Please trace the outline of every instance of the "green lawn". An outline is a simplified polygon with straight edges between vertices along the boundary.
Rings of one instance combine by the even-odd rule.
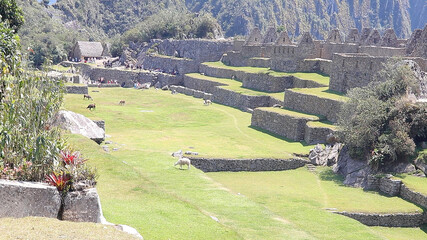
[[[251,173],[247,172],[231,173],[224,172],[220,173],[208,173],[207,175],[227,188],[233,193],[243,196],[269,209],[282,218],[292,222],[295,226],[304,230],[317,239],[390,239],[382,237],[385,228],[378,230],[369,228],[354,220],[331,213],[324,209],[335,209],[339,211],[378,212],[414,212],[421,209],[397,197],[390,198],[382,196],[374,192],[366,192],[358,188],[345,187],[338,183],[339,179],[327,169],[320,169],[316,175],[303,168],[280,172],[259,172]],[[427,237],[420,229],[416,228],[404,231],[408,233],[414,232],[419,237],[414,239],[421,239]],[[401,234],[400,238],[394,239],[409,239],[407,235]]]
[[[264,111],[266,111],[278,113],[284,115],[292,116],[294,117],[307,119],[313,121],[317,121],[324,117],[303,113],[297,111],[285,109],[283,108],[263,107],[260,107],[262,108],[257,108]]]
[[[219,61],[217,62],[206,62],[202,64],[212,67],[213,67],[232,70],[239,71],[241,71],[249,73],[257,73],[268,74],[275,77],[294,76],[301,79],[306,80],[310,80],[326,86],[329,86],[329,80],[330,80],[329,76],[325,76],[317,73],[300,73],[302,72],[294,73],[290,73],[271,70],[270,68],[256,67],[243,67],[229,66]]]
[[[186,74],[187,76],[200,79],[205,80],[216,82],[223,84],[225,84],[228,86],[221,86],[221,88],[227,89],[244,95],[255,96],[269,96],[277,99],[283,101],[284,97],[284,92],[272,93],[265,92],[251,89],[242,87],[242,82],[236,80],[221,78],[219,78],[203,75],[199,73],[189,73],[191,74]]]
[[[218,104],[204,106],[202,100],[179,94],[173,95],[166,91],[123,89],[95,89],[101,92],[90,92],[95,88],[90,88],[89,92],[97,106],[95,111],[86,110],[87,102],[79,95],[67,95],[64,107],[94,119],[105,119],[108,139],[113,142],[109,148],[118,148],[118,151],[104,152],[100,146],[81,136],[69,135],[69,142],[89,159],[88,164],[97,168],[99,175],[98,189],[104,213],[108,221],[133,226],[147,239],[336,239],[387,239],[377,231],[346,217],[330,213],[323,208],[333,207],[343,210],[355,210],[380,212],[391,211],[416,211],[420,208],[396,198],[389,198],[357,189],[344,187],[335,182],[335,176],[327,172],[315,174],[302,169],[282,172],[244,173],[214,173],[206,174],[196,169],[180,170],[172,165],[177,160],[171,157],[170,153],[179,149],[195,151],[206,157],[232,157],[236,158],[263,157],[283,158],[290,157],[292,152],[307,153],[310,147],[297,142],[289,142],[250,128],[250,114]],[[413,235],[424,236],[420,229],[412,229]],[[126,106],[118,106],[119,100],[126,100]]]
[[[59,64],[57,65],[55,65],[49,66],[49,69],[60,72],[65,72],[71,69],[69,68],[71,67],[65,67]]]
[[[425,195],[427,195],[427,179],[425,178],[418,177],[409,175],[400,175],[396,178],[400,178],[407,187],[421,193]]]
[[[325,98],[340,101],[347,101],[348,99],[344,94],[329,90],[329,88],[327,87],[322,87],[320,88],[295,88],[289,89],[292,91],[307,94],[317,96],[321,98]]]

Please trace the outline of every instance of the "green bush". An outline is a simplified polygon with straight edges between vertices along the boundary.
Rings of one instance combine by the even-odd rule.
[[[64,83],[61,81],[53,80],[42,74],[33,74],[25,72],[25,73],[14,75],[3,75],[0,80],[6,87],[6,92],[5,97],[1,103],[0,108],[2,113],[0,117],[0,163],[5,167],[13,168],[22,165],[27,162],[31,162],[32,164],[29,174],[20,177],[19,180],[25,180],[38,181],[43,180],[46,174],[51,171],[58,160],[59,151],[64,148],[64,142],[61,138],[60,130],[50,125],[50,121],[62,104],[64,91]]]
[[[417,94],[419,89],[419,84],[414,74],[406,64],[402,64],[399,60],[394,59],[384,65],[384,69],[377,74],[374,82],[363,88],[357,88],[353,89],[348,92],[349,101],[344,104],[339,115],[338,125],[340,126],[340,133],[342,141],[349,147],[350,153],[353,157],[361,159],[369,159],[372,165],[378,169],[392,162],[399,161],[406,161],[413,157],[416,152],[416,143],[427,139],[427,110],[426,105],[418,103],[408,97],[408,93]]]

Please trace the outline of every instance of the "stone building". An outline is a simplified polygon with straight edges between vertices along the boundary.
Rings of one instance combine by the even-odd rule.
[[[108,56],[109,54],[108,48],[105,46],[100,42],[77,41],[73,48],[72,49],[69,54],[69,58],[73,60],[75,59],[85,61],[83,60],[87,60],[91,58],[99,59],[103,57],[104,56]]]

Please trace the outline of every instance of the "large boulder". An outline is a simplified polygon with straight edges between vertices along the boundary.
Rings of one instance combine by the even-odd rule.
[[[90,222],[101,223],[103,220],[102,212],[98,194],[95,188],[86,189],[81,191],[68,192],[64,199],[64,203],[62,215],[62,220],[77,222]]]
[[[310,150],[309,159],[310,160],[312,164],[316,165],[325,166],[330,166],[336,164],[338,159],[339,153],[342,147],[342,143],[336,143],[332,145],[326,145],[325,149],[323,149],[322,145],[318,144],[314,147],[316,148]]]
[[[369,175],[374,173],[367,161],[364,161],[351,158],[349,154],[348,147],[344,146],[340,152],[337,163],[333,166],[333,171],[343,176],[345,179],[343,183],[346,185],[357,187],[361,187],[365,188],[367,185],[367,180]]]
[[[48,186],[47,184],[41,183],[20,182],[14,181],[0,180],[0,218],[7,217],[19,218],[24,217],[33,216],[40,217],[57,218],[61,203],[61,196],[55,187]]]
[[[96,124],[91,120],[80,114],[75,113],[70,111],[62,110],[56,114],[53,120],[53,125],[58,126],[66,130],[70,131],[74,134],[80,134],[93,140],[99,144],[105,139],[105,131]]]

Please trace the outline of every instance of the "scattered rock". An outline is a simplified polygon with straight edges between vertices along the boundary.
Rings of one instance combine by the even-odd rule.
[[[105,141],[105,144],[112,144],[112,141]]]
[[[214,216],[210,216],[214,221],[219,222],[219,219],[218,218]]]
[[[427,174],[427,165],[423,160],[419,159],[417,159],[414,163],[416,167],[422,171],[426,176]]]
[[[109,152],[109,147],[104,145],[103,147],[102,145],[102,147],[105,152]]]
[[[335,164],[337,162],[339,153],[341,149],[342,145],[341,143],[337,143],[333,145],[326,145],[325,149],[323,149],[322,145],[318,144],[316,145],[314,149],[310,150],[309,158],[312,164],[316,165],[325,166],[331,166]]]
[[[164,91],[165,91],[169,90],[169,86],[167,85],[163,86],[161,89]]]
[[[158,81],[154,86],[156,89],[161,88],[161,83]]]
[[[118,151],[120,149],[118,148],[113,148],[113,151]]]
[[[99,144],[105,139],[105,131],[98,126],[91,120],[80,114],[75,113],[70,111],[61,110],[54,116],[53,120],[52,125],[57,126],[70,131],[74,134],[79,134],[89,138],[93,140]]]

